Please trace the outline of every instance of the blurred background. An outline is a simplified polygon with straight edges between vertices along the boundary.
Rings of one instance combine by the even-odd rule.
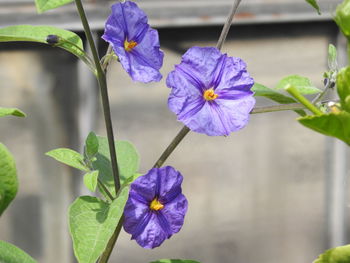
[[[227,137],[213,137],[192,133],[186,137],[166,163],[175,167],[184,175],[183,191],[190,204],[183,229],[160,247],[153,250],[143,250],[123,231],[110,262],[143,263],[162,258],[194,259],[206,263],[310,263],[327,248],[349,242],[349,225],[348,220],[349,202],[347,178],[349,174],[349,151],[343,143],[323,136],[303,127],[294,120],[297,116],[293,111],[252,115],[248,127]],[[24,119],[9,117],[0,119],[0,141],[7,146],[16,158],[20,188],[17,197],[0,219],[0,239],[13,243],[26,251],[41,263],[75,263],[67,225],[67,207],[80,195],[88,193],[82,185],[82,176],[75,171],[45,156],[44,153],[54,148],[67,147],[80,151],[86,135],[92,130],[101,135],[106,135],[96,82],[89,70],[74,57],[62,50],[46,46],[27,43],[0,43],[0,106],[5,107],[18,107],[29,115]],[[165,53],[164,65],[161,71],[164,77],[161,82],[146,85],[133,82],[116,61],[109,68],[108,80],[115,135],[118,140],[130,140],[137,148],[141,157],[141,172],[147,172],[182,126],[167,108],[168,89],[165,84],[165,77],[181,59],[181,55],[191,46],[215,46],[233,0],[145,0],[137,1],[149,16],[150,23],[159,30],[162,48]],[[332,43],[338,47],[340,66],[345,64],[345,43],[332,19],[338,0],[320,0],[321,17],[303,0],[243,0],[223,49],[228,55],[240,57],[247,62],[249,72],[257,82],[273,88],[281,78],[291,74],[297,74],[309,77],[316,87],[323,88],[322,74],[327,68],[327,44]],[[33,0],[0,0],[0,27],[18,24],[53,25],[73,30],[84,36],[73,4],[37,16]],[[112,2],[104,0],[85,1],[88,15],[102,54],[107,46],[100,38]],[[258,97],[257,106],[271,105],[274,103]]]

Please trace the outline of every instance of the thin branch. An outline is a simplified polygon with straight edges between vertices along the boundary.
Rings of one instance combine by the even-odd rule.
[[[120,187],[119,171],[118,167],[116,150],[115,148],[113,128],[111,117],[109,99],[108,93],[107,86],[106,76],[101,66],[98,54],[88,22],[86,16],[81,0],[75,0],[76,6],[82,22],[87,39],[91,49],[97,72],[97,77],[101,93],[103,110],[104,115],[109,147],[110,152],[111,162],[116,194]]]

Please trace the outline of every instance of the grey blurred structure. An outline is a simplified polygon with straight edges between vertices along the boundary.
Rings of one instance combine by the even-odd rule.
[[[348,242],[348,188],[346,181],[349,171],[349,151],[343,143],[315,133],[299,125],[293,112],[282,112],[253,116],[245,129],[226,138],[214,138],[192,133],[184,141],[167,162],[181,171],[185,175],[184,192],[189,200],[189,211],[182,231],[164,243],[163,247],[150,251],[141,249],[123,232],[111,262],[127,263],[148,262],[161,258],[193,258],[205,263],[278,263],[309,263],[326,248]],[[17,198],[0,220],[0,238],[18,245],[42,263],[74,262],[67,225],[67,207],[82,191],[80,174],[44,156],[45,152],[58,147],[69,147],[79,151],[85,136],[91,130],[105,135],[96,83],[87,68],[66,52],[42,45],[0,43],[0,106],[21,107],[29,116],[25,119],[4,118],[0,120],[0,141],[7,145],[16,158],[21,188]],[[323,15],[319,16],[304,0],[243,0],[223,51],[242,58],[247,62],[249,71],[257,82],[273,87],[282,77],[293,73],[307,76],[322,89],[322,74],[326,67],[327,43],[337,44],[341,55],[345,50],[345,44],[330,18],[340,0],[320,0]],[[108,77],[113,119],[117,138],[132,141],[139,150],[141,157],[141,171],[146,172],[181,127],[165,105],[168,93],[164,79],[159,83],[145,85],[132,82],[117,63],[112,63]],[[151,25],[160,28],[161,43],[165,53],[165,60],[162,72],[165,77],[174,67],[188,47],[195,45],[206,46],[215,44],[233,0],[144,0],[137,3],[148,13]],[[0,0],[0,27],[18,24],[53,25],[81,32],[82,28],[73,4],[37,16],[33,0]],[[86,9],[97,40],[101,34],[112,1],[86,1]],[[258,99],[258,105],[273,104],[263,99]],[[106,48],[101,41],[100,49]]]

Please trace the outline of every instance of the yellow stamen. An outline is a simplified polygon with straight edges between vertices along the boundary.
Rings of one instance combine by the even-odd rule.
[[[203,95],[204,99],[208,101],[214,100],[218,97],[217,93],[216,95],[214,91],[211,87],[211,89],[206,90]]]
[[[159,202],[157,198],[156,198],[151,202],[150,207],[150,209],[153,210],[157,211],[163,209],[164,207],[164,205]]]
[[[124,45],[125,50],[128,52],[129,52],[136,46],[137,46],[138,43],[134,41],[130,41],[130,42],[127,40],[125,40]]]

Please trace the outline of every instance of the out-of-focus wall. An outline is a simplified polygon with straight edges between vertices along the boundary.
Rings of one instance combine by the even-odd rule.
[[[209,137],[191,132],[166,163],[173,166],[184,174],[183,191],[189,201],[189,209],[183,229],[160,247],[154,250],[145,250],[137,246],[126,233],[122,232],[111,262],[139,263],[162,258],[193,258],[205,263],[257,263],[296,263],[309,263],[326,248],[327,241],[326,206],[326,138],[303,127],[294,120],[298,116],[292,112],[253,115],[248,126],[242,130],[227,137]],[[77,131],[78,107],[71,98],[78,98],[77,92],[66,87],[75,70],[67,71],[68,81],[55,85],[55,69],[76,64],[59,51],[60,60],[47,59],[50,49],[28,51],[0,52],[0,106],[17,106],[28,113],[27,119],[4,118],[0,119],[0,140],[8,146],[16,158],[21,188],[17,198],[0,220],[0,237],[21,247],[44,263],[69,262],[67,253],[60,253],[60,249],[69,250],[70,241],[65,223],[68,203],[75,199],[67,189],[76,189],[78,175],[73,175],[70,170],[44,156],[44,152],[54,148],[71,146],[78,150],[81,142],[71,139],[89,131]],[[111,105],[116,138],[133,142],[139,151],[141,158],[141,172],[146,172],[182,126],[167,108],[166,103],[169,91],[165,83],[166,76],[181,59],[181,55],[192,45],[214,46],[221,28],[164,29],[160,31],[161,41],[166,56],[162,70],[164,78],[161,82],[147,85],[133,83],[117,62],[111,64],[108,77]],[[329,23],[279,25],[269,25],[233,27],[223,50],[232,56],[239,56],[248,63],[248,70],[257,82],[273,87],[282,77],[291,74],[299,74],[310,77],[316,86],[322,87],[322,74],[326,68],[326,55],[328,43],[334,36],[335,27]],[[56,238],[64,240],[62,247],[52,248],[43,242],[43,237],[50,240]],[[97,115],[96,132],[104,136],[104,124],[100,109]],[[51,193],[45,188],[46,180],[56,180],[57,189]],[[50,201],[60,209],[54,210],[41,210]],[[257,105],[268,105],[273,103],[259,98]],[[58,97],[59,88],[65,88],[66,97]],[[57,218],[55,222],[45,222],[49,218]],[[47,64],[56,64],[53,69],[47,68]],[[49,232],[56,224],[55,235]],[[42,198],[49,195],[49,201]]]

